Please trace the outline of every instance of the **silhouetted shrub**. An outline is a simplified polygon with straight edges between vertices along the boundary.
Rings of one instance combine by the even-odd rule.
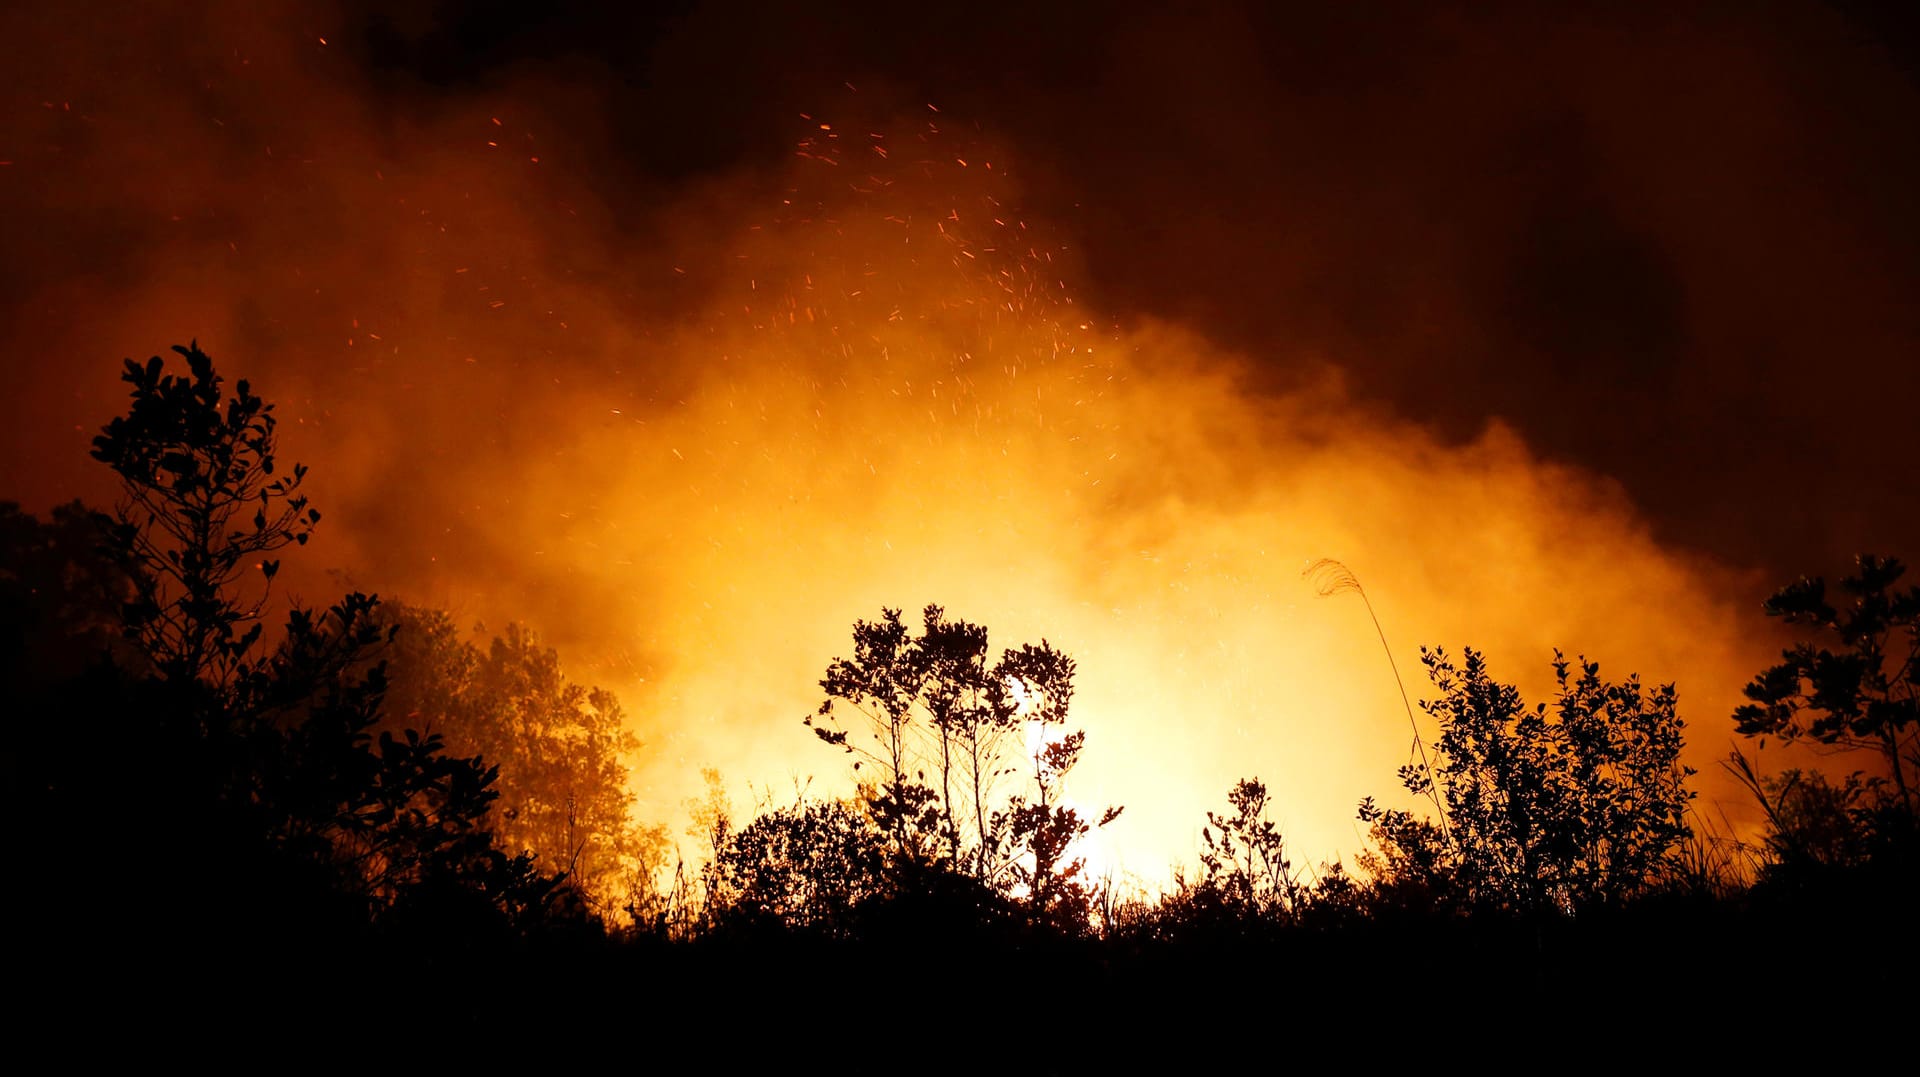
[[[1632,898],[1660,885],[1676,848],[1689,832],[1685,780],[1693,771],[1678,762],[1683,730],[1672,685],[1647,693],[1634,676],[1621,685],[1600,680],[1596,663],[1581,661],[1578,676],[1557,652],[1554,663],[1558,692],[1554,704],[1527,708],[1515,688],[1490,679],[1482,654],[1468,648],[1463,666],[1455,666],[1442,651],[1422,649],[1423,660],[1441,697],[1421,704],[1441,725],[1432,772],[1411,765],[1401,768],[1402,783],[1418,797],[1438,792],[1446,807],[1445,826],[1363,800],[1359,817],[1373,826],[1378,850],[1363,860],[1393,903],[1508,911],[1573,910]]]

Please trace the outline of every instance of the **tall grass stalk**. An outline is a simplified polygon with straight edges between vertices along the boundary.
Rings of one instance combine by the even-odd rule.
[[[1443,839],[1451,844],[1447,813],[1439,795],[1439,786],[1433,770],[1402,678],[1381,624],[1361,583],[1347,566],[1335,559],[1321,558],[1308,565],[1301,574],[1310,580],[1318,596],[1324,598],[1346,593],[1354,593],[1360,596],[1373,624],[1400,693],[1413,736],[1413,744],[1428,783],[1429,797],[1436,808]]]

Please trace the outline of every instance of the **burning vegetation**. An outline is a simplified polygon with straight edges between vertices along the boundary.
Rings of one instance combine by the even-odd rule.
[[[388,116],[355,81],[330,12],[304,23],[194,15],[145,13],[78,49],[102,65],[130,59],[143,32],[181,38],[186,83],[69,73],[52,57],[22,61],[50,96],[8,114],[0,174],[58,226],[26,238],[42,267],[10,316],[45,324],[50,362],[21,375],[36,411],[0,435],[19,504],[0,512],[5,677],[28,729],[7,748],[9,806],[32,824],[25,864],[114,863],[117,878],[62,878],[28,913],[90,957],[48,964],[68,983],[105,960],[150,970],[215,961],[310,1004],[382,959],[455,977],[577,978],[592,987],[657,968],[696,988],[648,995],[664,1014],[701,1021],[700,994],[802,957],[821,991],[870,991],[873,967],[930,969],[924,991],[957,1008],[1000,975],[1028,976],[1066,1025],[1114,1019],[1093,999],[1133,991],[1142,1012],[1252,1021],[1252,1000],[1168,999],[1165,986],[1273,956],[1338,966],[1313,995],[1378,990],[1362,970],[1408,955],[1485,990],[1552,989],[1594,1002],[1635,981],[1608,954],[1655,960],[1687,937],[1714,943],[1847,907],[1892,910],[1914,871],[1920,691],[1920,594],[1895,560],[1863,556],[1838,597],[1804,579],[1753,612],[1757,575],[1673,542],[1620,483],[1489,410],[1463,435],[1365,393],[1323,341],[1266,347],[1101,297],[1072,223],[1029,203],[1057,163],[897,89],[840,89],[784,119],[785,146],[746,165],[608,192],[619,164],[552,85],[526,103],[512,81]],[[130,404],[87,365],[175,331],[198,342],[124,370]],[[527,1020],[617,1011],[610,995],[515,1002]],[[478,1035],[478,1008],[439,996],[431,1012]],[[234,989],[223,1000],[262,1022],[277,1004]],[[1791,969],[1818,952],[1811,932],[1780,945]],[[1852,776],[1817,764],[1821,748],[1864,761]],[[1462,378],[1450,392],[1499,395],[1491,379]],[[20,34],[75,40],[23,13]]]

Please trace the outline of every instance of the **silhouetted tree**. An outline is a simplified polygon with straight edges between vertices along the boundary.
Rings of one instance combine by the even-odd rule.
[[[210,358],[195,345],[173,348],[188,361],[188,377],[165,373],[165,363],[157,355],[143,365],[127,359],[122,379],[132,386],[130,413],[112,420],[94,440],[92,455],[110,466],[121,478],[121,498],[115,509],[112,543],[138,594],[126,609],[125,629],[165,679],[227,686],[243,670],[247,653],[261,636],[260,618],[278,562],[265,556],[294,544],[305,544],[320,516],[297,491],[307,469],[298,464],[276,476],[274,410],[241,379],[228,399]]]
[[[1077,810],[1062,803],[1064,780],[1077,763],[1085,745],[1085,731],[1065,729],[1073,693],[1074,661],[1045,642],[1024,645],[1005,654],[1000,667],[1007,685],[1016,700],[1016,715],[1029,726],[1030,791],[1011,795],[1005,813],[1011,846],[1026,853],[1011,864],[1014,880],[1026,890],[1026,900],[1036,919],[1061,929],[1076,930],[1087,925],[1093,893],[1084,871],[1084,858],[1072,857],[1074,845],[1096,826],[1105,827],[1120,815],[1120,807],[1107,808],[1096,822],[1087,822]]]
[[[1683,727],[1672,685],[1647,693],[1634,676],[1622,685],[1601,681],[1597,664],[1581,660],[1578,677],[1557,651],[1554,663],[1558,692],[1554,705],[1527,708],[1514,687],[1491,680],[1482,654],[1467,648],[1463,666],[1455,666],[1442,651],[1422,649],[1422,659],[1442,697],[1421,704],[1441,725],[1432,780],[1423,767],[1404,766],[1400,778],[1410,793],[1426,797],[1437,780],[1449,827],[1446,833],[1431,821],[1362,801],[1360,819],[1372,824],[1379,849],[1367,862],[1386,887],[1424,891],[1438,902],[1514,911],[1576,908],[1642,894],[1658,880],[1677,844],[1689,834],[1685,780],[1693,771],[1678,762]]]
[[[930,607],[923,613],[923,632],[914,655],[923,679],[923,702],[939,741],[940,798],[951,846],[962,851],[971,840],[971,857],[962,853],[963,867],[981,882],[992,886],[1007,868],[1008,820],[993,812],[996,784],[1012,770],[1008,758],[1020,717],[1007,662],[989,667],[986,627],[945,618],[939,607]]]
[[[512,624],[483,651],[460,636],[446,612],[389,602],[382,605],[381,620],[399,629],[391,646],[381,653],[390,675],[388,728],[426,728],[443,737],[450,753],[483,756],[498,768],[497,797],[486,820],[500,847],[531,853],[546,870],[562,872],[602,917],[616,915],[628,901],[635,871],[651,871],[665,842],[660,830],[641,827],[632,818],[627,759],[640,748],[613,693],[572,682],[563,673],[559,655],[519,624]]]
[[[898,610],[886,609],[880,622],[857,621],[854,631],[855,652],[853,659],[835,659],[821,683],[827,694],[817,713],[824,722],[838,721],[834,701],[842,701],[863,715],[878,746],[870,751],[848,741],[848,731],[815,726],[811,716],[804,720],[822,740],[863,757],[853,765],[857,771],[868,761],[880,768],[871,802],[895,861],[923,864],[951,860],[958,856],[956,830],[937,790],[927,783],[927,768],[939,766],[942,753],[936,750],[930,762],[924,741],[934,730],[928,709],[929,661],[925,649],[905,625]],[[942,619],[937,607],[928,607],[929,623]],[[943,771],[938,779],[945,785],[949,779]]]
[[[834,660],[821,684],[827,697],[807,723],[823,741],[858,755],[879,768],[870,797],[871,811],[887,844],[886,862],[897,875],[935,870],[964,873],[994,892],[1023,891],[1031,914],[1051,924],[1085,926],[1090,904],[1083,859],[1071,856],[1073,845],[1095,826],[1107,826],[1121,811],[1113,807],[1092,823],[1062,801],[1062,784],[1085,746],[1084,732],[1064,730],[1072,697],[1073,660],[1044,641],[1010,650],[989,666],[986,630],[966,622],[948,621],[938,605],[923,610],[923,631],[915,636],[896,609],[884,609],[881,621],[856,623],[854,658]],[[872,735],[873,749],[849,740],[845,709],[859,716]],[[1017,793],[996,792],[999,781],[1024,769],[1029,783]],[[1015,736],[1023,728],[1029,733],[1025,767],[1015,767]]]
[[[241,775],[243,800],[261,834],[283,852],[303,861],[332,865],[332,885],[344,892],[363,895],[371,913],[378,914],[420,890],[472,890],[518,917],[534,912],[552,889],[525,858],[510,857],[496,849],[485,823],[497,772],[476,756],[449,755],[437,733],[378,731],[386,686],[384,669],[377,664],[362,674],[355,669],[392,634],[376,620],[374,598],[351,594],[318,618],[299,608],[290,612],[285,640],[268,659],[250,668],[246,696],[239,701],[237,726],[250,745]]]
[[[188,362],[187,376],[169,374],[161,358],[124,365],[132,405],[94,440],[93,454],[121,476],[121,496],[108,529],[108,546],[132,587],[120,630],[144,658],[155,690],[141,693],[132,746],[167,777],[165,787],[140,782],[137,793],[173,805],[187,834],[206,844],[205,856],[231,860],[205,876],[238,888],[264,876],[341,895],[367,919],[430,895],[470,897],[494,912],[520,916],[538,912],[551,888],[525,861],[495,851],[483,823],[496,773],[477,758],[451,757],[436,734],[375,732],[385,687],[384,669],[368,657],[392,635],[374,620],[375,598],[353,593],[321,614],[294,607],[278,645],[258,656],[268,591],[279,564],[266,555],[307,541],[320,516],[297,491],[306,469],[277,470],[274,410],[241,381],[229,398],[210,358],[196,346],[175,348]]]
[[[1783,651],[1783,661],[1763,671],[1744,689],[1749,702],[1735,710],[1736,729],[1745,736],[1786,742],[1807,741],[1830,747],[1877,752],[1892,784],[1891,801],[1911,819],[1920,800],[1913,777],[1920,769],[1920,585],[1898,588],[1906,567],[1897,559],[1860,555],[1857,572],[1839,581],[1848,600],[1841,608],[1829,603],[1823,578],[1802,579],[1779,590],[1764,603],[1766,614],[1807,628],[1839,645],[1839,649],[1806,641]]]

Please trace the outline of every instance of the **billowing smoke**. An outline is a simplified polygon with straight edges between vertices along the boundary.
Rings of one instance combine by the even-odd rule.
[[[805,110],[751,69],[773,28],[742,29],[739,83],[770,89],[746,155],[717,153],[684,119],[643,131],[617,108],[640,71],[657,110],[679,45],[717,33],[698,12],[625,69],[602,53],[415,81],[368,43],[431,36],[432,19],[371,30],[331,8],[269,18],[236,4],[183,16],[107,8],[11,13],[0,189],[17,214],[1,269],[14,384],[4,406],[5,493],[30,503],[109,496],[86,441],[122,405],[115,364],[191,337],[280,406],[286,455],[308,462],[325,532],[289,575],[309,602],[351,585],[446,607],[471,623],[525,619],[576,663],[573,676],[619,689],[647,744],[634,779],[648,821],[676,822],[705,765],[760,788],[842,789],[844,763],[800,728],[856,619],[937,602],[1009,645],[1044,637],[1080,660],[1076,717],[1090,744],[1068,792],[1079,803],[1127,805],[1098,856],[1151,878],[1190,852],[1200,822],[1238,776],[1266,778],[1302,861],[1350,855],[1362,845],[1354,803],[1391,792],[1410,737],[1392,669],[1357,595],[1318,597],[1303,568],[1334,556],[1359,577],[1416,697],[1419,643],[1488,650],[1497,675],[1541,694],[1554,646],[1679,688],[1703,789],[1717,794],[1737,691],[1777,646],[1753,601],[1771,582],[1749,537],[1727,563],[1702,552],[1712,525],[1747,518],[1698,489],[1704,522],[1687,519],[1658,468],[1705,481],[1691,448],[1723,454],[1730,418],[1702,414],[1703,442],[1663,426],[1644,460],[1629,443],[1717,394],[1732,295],[1712,295],[1715,227],[1682,223],[1627,244],[1607,208],[1539,218],[1574,238],[1524,244],[1466,181],[1437,142],[1309,160],[1332,137],[1307,114],[1259,124],[1222,104],[1208,65],[1267,71],[1258,101],[1289,102],[1304,92],[1246,55],[1192,56],[1178,34],[1144,57],[1149,24],[1100,35],[1108,59],[1171,95],[1132,132],[1133,173],[1101,125],[1050,144],[1067,90],[1040,85],[1033,115],[1001,117],[924,99],[906,77],[807,82]],[[1539,294],[1499,300],[1532,334],[1517,352],[1461,266],[1505,265],[1530,250]],[[1430,152],[1437,181],[1407,180],[1401,217],[1379,218],[1383,194],[1330,188]],[[1598,373],[1634,350],[1654,355],[1650,411],[1627,409],[1637,389]],[[1340,117],[1382,116],[1382,136],[1411,137],[1409,113],[1362,86]],[[1564,105],[1615,83],[1573,72],[1542,92]],[[1763,85],[1764,42],[1710,53]],[[1121,227],[1102,216],[1146,193],[1165,206]],[[1613,96],[1577,127],[1604,144]],[[1561,395],[1546,429],[1526,405],[1545,388]],[[1643,191],[1649,214],[1684,213],[1668,189]],[[1700,39],[1668,26],[1664,48],[1680,61]],[[1485,49],[1511,39],[1460,26],[1458,40]],[[1273,157],[1279,129],[1298,135],[1300,159]],[[1237,217],[1263,182],[1271,212]],[[1410,84],[1460,62],[1420,59]],[[1472,130],[1513,129],[1519,105]],[[1465,252],[1498,236],[1505,262]],[[1600,468],[1631,458],[1629,487]],[[693,163],[667,169],[680,137]],[[1460,95],[1504,108],[1485,86]]]

